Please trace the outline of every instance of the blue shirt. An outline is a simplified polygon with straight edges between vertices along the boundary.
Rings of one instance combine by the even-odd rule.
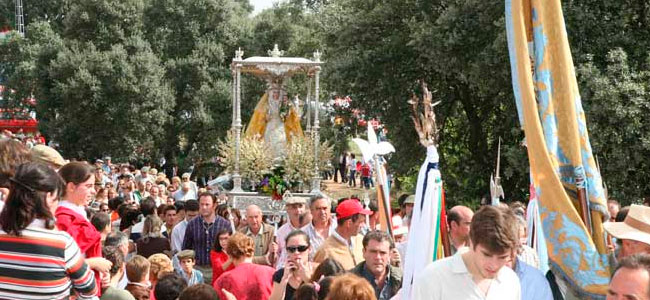
[[[521,300],[553,300],[552,292],[549,284],[546,278],[540,270],[527,264],[517,258],[515,272],[519,278],[521,289]]]
[[[181,268],[177,270],[179,271],[178,272],[183,278],[186,282],[188,286],[188,287],[196,284],[200,284],[204,283],[204,280],[202,272],[193,269],[192,272],[191,276],[188,276],[186,272]]]

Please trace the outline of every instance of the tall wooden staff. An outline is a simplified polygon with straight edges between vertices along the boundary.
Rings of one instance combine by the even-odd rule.
[[[490,181],[490,185],[491,205],[496,206],[500,204],[500,199],[504,198],[504,192],[500,182],[500,154],[501,138],[499,138],[498,143],[498,149],[496,165],[496,170],[495,175],[491,175]]]
[[[411,118],[419,137],[420,144],[427,148],[430,146],[435,146],[437,147],[439,139],[439,129],[436,120],[436,116],[433,108],[442,102],[440,101],[432,103],[432,94],[428,89],[426,83],[421,82],[423,96],[421,99],[414,94],[408,102],[411,106],[412,115]],[[450,244],[448,236],[448,231],[446,219],[445,208],[442,206],[442,212],[440,215],[440,233],[445,257],[450,256],[451,252]]]
[[[367,131],[367,140],[356,138],[353,139],[360,149],[363,155],[364,164],[370,161],[374,162],[375,173],[376,177],[379,213],[379,222],[381,230],[384,230],[392,236],[392,230],[389,195],[387,191],[386,180],[386,171],[382,163],[380,163],[381,157],[389,153],[395,152],[395,148],[388,142],[378,140],[370,122],[369,121]]]
[[[386,230],[391,237],[394,237],[393,232],[391,215],[389,197],[386,193],[386,179],[387,171],[384,167],[384,164],[380,163],[380,159],[378,155],[375,155],[375,169],[378,206],[380,213],[380,217],[379,219],[382,230]]]

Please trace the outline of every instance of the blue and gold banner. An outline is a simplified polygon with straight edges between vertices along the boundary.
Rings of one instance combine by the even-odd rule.
[[[520,122],[525,132],[532,182],[539,201],[539,210],[544,234],[546,239],[550,268],[569,285],[580,298],[605,298],[609,280],[610,269],[602,225],[602,221],[607,217],[606,201],[601,179],[595,163],[588,137],[586,122],[577,84],[560,1],[556,0],[506,0],[506,22],[513,86]],[[587,221],[582,220],[577,190],[584,189],[589,209]]]

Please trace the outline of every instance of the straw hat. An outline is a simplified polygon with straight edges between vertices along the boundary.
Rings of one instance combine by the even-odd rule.
[[[627,216],[623,222],[607,222],[603,224],[605,230],[617,239],[625,239],[638,241],[650,245],[650,207],[639,205],[632,205]]]

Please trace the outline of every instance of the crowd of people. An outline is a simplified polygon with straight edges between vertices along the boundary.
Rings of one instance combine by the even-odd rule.
[[[408,246],[408,230],[414,203],[413,195],[399,197],[400,210],[393,218],[393,235],[377,230],[379,213],[375,202],[366,207],[356,198],[333,200],[321,193],[310,198],[292,197],[285,199],[287,220],[284,224],[269,223],[260,207],[251,204],[242,211],[228,205],[227,196],[196,184],[188,173],[168,177],[151,166],[138,168],[125,164],[113,164],[109,156],[93,162],[67,161],[54,149],[42,144],[29,148],[14,139],[0,139],[0,298],[5,299],[169,299],[264,299],[279,300],[302,299],[400,299],[402,292],[402,270]],[[413,281],[412,299],[572,299],[563,279],[543,274],[535,251],[526,245],[525,205],[515,203],[509,207],[485,206],[476,211],[464,206],[453,206],[447,213],[448,237],[452,256],[429,264]],[[650,289],[650,208],[638,205],[620,209],[618,203],[610,202],[611,213],[618,216],[604,226],[613,238],[612,254],[618,261],[609,291],[610,299],[648,299]]]

